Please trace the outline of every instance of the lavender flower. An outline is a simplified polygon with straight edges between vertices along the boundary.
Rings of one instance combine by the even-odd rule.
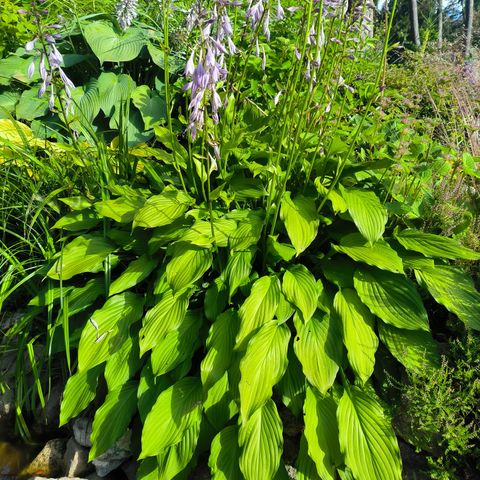
[[[117,20],[120,26],[123,30],[127,29],[132,23],[137,16],[137,0],[120,0],[116,6],[116,12]]]
[[[63,27],[60,23],[46,25],[42,25],[41,18],[48,14],[48,10],[38,10],[38,4],[44,3],[45,0],[32,0],[31,7],[29,11],[22,10],[22,14],[32,16],[38,27],[38,34],[24,46],[26,52],[35,52],[32,62],[29,65],[27,74],[29,78],[33,77],[35,70],[37,58],[40,58],[38,65],[39,74],[42,81],[38,91],[38,97],[42,97],[48,89],[50,89],[49,106],[50,111],[54,109],[56,94],[56,84],[61,85],[65,93],[65,111],[66,115],[71,111],[72,91],[75,87],[73,83],[66,75],[61,66],[63,63],[63,57],[56,46],[56,41],[62,37],[57,31]]]

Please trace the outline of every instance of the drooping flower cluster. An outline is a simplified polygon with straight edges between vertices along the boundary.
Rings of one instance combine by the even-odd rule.
[[[198,42],[193,48],[185,68],[185,75],[189,81],[185,87],[191,94],[191,100],[189,106],[190,114],[188,126],[192,139],[196,138],[198,130],[202,129],[205,124],[209,104],[211,112],[211,118],[214,124],[219,123],[219,113],[222,103],[218,90],[227,77],[226,56],[235,54],[237,49],[233,41],[233,30],[228,11],[228,7],[241,5],[240,1],[214,0],[211,12],[204,8],[201,1],[196,2],[192,7],[187,16],[187,28],[191,31],[198,27],[199,35]]]
[[[117,4],[115,9],[116,11],[116,17],[118,22],[120,26],[123,30],[127,29],[132,23],[137,16],[137,6],[138,0],[120,0]]]
[[[32,20],[37,26],[37,35],[25,45],[25,52],[34,52],[34,57],[28,68],[28,77],[32,78],[35,71],[37,59],[39,72],[42,81],[38,93],[39,98],[43,96],[48,88],[50,92],[48,105],[50,110],[54,109],[58,85],[65,91],[65,115],[71,111],[72,91],[75,87],[73,83],[67,76],[62,68],[63,58],[56,45],[56,41],[62,38],[58,31],[63,27],[60,23],[44,25],[42,21],[48,13],[48,10],[39,8],[46,0],[32,0],[30,10],[19,10],[20,14],[32,16]]]

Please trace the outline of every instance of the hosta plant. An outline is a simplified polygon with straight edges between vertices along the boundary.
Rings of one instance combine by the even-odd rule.
[[[57,256],[38,273],[45,278],[43,290],[30,301],[26,315],[30,320],[49,313],[48,350],[64,353],[71,374],[63,394],[60,421],[63,426],[93,404],[97,406],[92,427],[90,459],[99,457],[132,428],[132,450],[139,461],[137,479],[192,478],[191,469],[206,455],[213,479],[287,479],[283,456],[283,428],[288,408],[301,426],[296,465],[298,479],[401,480],[401,458],[386,406],[376,394],[377,379],[388,351],[407,369],[434,371],[438,364],[437,346],[423,301],[428,294],[472,328],[480,329],[480,296],[465,273],[449,264],[452,259],[476,260],[480,255],[449,239],[412,228],[395,205],[387,204],[392,158],[370,159],[360,134],[371,119],[387,49],[361,48],[351,18],[344,10],[324,13],[320,2],[308,2],[286,19],[277,11],[278,21],[268,23],[278,2],[257,2],[235,17],[242,34],[231,34],[224,16],[239,2],[213,2],[217,17],[200,10],[191,30],[200,32],[185,69],[188,82],[184,89],[171,91],[166,74],[166,124],[152,126],[157,144],[129,149],[139,176],[128,182],[113,170],[100,200],[86,195],[64,200],[72,209],[52,226],[60,232]],[[377,66],[370,82],[356,90],[351,84],[368,60]],[[225,41],[224,58],[213,46]]]

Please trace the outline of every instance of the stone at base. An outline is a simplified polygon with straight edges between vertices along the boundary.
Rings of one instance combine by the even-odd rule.
[[[20,473],[20,476],[42,476],[46,477],[63,475],[64,471],[64,458],[66,439],[54,439],[47,442],[44,447],[31,463]]]
[[[88,448],[80,446],[72,437],[67,443],[64,459],[65,467],[65,473],[67,477],[82,477],[89,473],[93,470],[93,465],[88,460],[89,451]]]

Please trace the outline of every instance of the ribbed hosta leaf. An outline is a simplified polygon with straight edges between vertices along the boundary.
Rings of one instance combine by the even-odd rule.
[[[245,218],[239,221],[237,229],[229,235],[229,245],[232,251],[242,251],[246,250],[257,243],[260,237],[262,231],[264,214],[260,211],[252,211],[250,210]]]
[[[282,288],[284,294],[287,300],[301,312],[304,322],[308,322],[313,315],[317,307],[317,303],[319,294],[319,290],[315,278],[305,266],[299,264],[288,268],[285,272],[283,279]]]
[[[98,377],[102,370],[102,366],[100,365],[91,369],[78,372],[69,378],[65,387],[61,404],[60,415],[60,426],[64,425],[71,419],[75,417],[83,411],[91,402],[95,398],[98,379]]]
[[[233,355],[233,348],[235,344],[235,338],[238,331],[239,323],[237,313],[233,310],[229,310],[220,315],[211,326],[206,344],[208,351],[203,360],[200,369],[202,382],[205,392],[220,379],[231,364]]]
[[[313,385],[323,394],[333,385],[342,359],[342,350],[341,331],[333,318],[318,311],[306,325],[297,324],[299,329],[294,340],[294,351],[302,365],[303,371],[308,381]]]
[[[238,412],[237,404],[233,399],[233,393],[230,387],[230,380],[227,370],[219,381],[218,381],[209,389],[203,404],[205,416],[206,416],[210,424],[218,431],[225,427],[228,423]]]
[[[78,274],[88,272],[95,272],[101,270],[103,261],[116,248],[112,243],[100,236],[86,235],[77,236],[77,237],[64,247],[60,255],[47,274],[49,278],[67,280]]]
[[[287,353],[290,336],[290,330],[284,325],[280,325],[274,320],[264,324],[261,328],[252,338],[249,343],[245,354],[240,364],[241,380],[239,385],[240,401],[240,410],[243,423],[272,396],[272,387],[282,378],[287,366]]]
[[[387,211],[384,205],[380,201],[374,192],[363,190],[342,188],[341,191],[349,212],[356,226],[364,238],[368,240],[370,244],[374,244],[378,240],[382,238],[387,220]]]
[[[214,437],[211,446],[210,455],[208,463],[212,473],[212,480],[243,480],[239,465],[240,450],[238,444],[238,434],[239,426],[232,425],[225,428]]]
[[[158,259],[153,259],[147,255],[142,255],[141,257],[131,262],[122,274],[110,284],[109,295],[111,296],[131,288],[141,282],[148,277],[158,264]]]
[[[455,259],[476,260],[480,259],[480,253],[474,251],[459,244],[456,240],[442,236],[411,229],[407,229],[400,232],[395,233],[395,237],[402,246],[407,249],[419,252],[429,257],[437,257],[451,259]]]
[[[130,61],[136,58],[139,54],[142,48],[147,42],[147,38],[143,29],[131,27],[124,32],[116,30],[112,24],[101,21],[95,21],[87,23],[83,27],[83,32],[85,39],[94,53],[101,63],[106,62],[121,62]]]
[[[89,369],[109,359],[113,353],[119,350],[128,336],[130,326],[135,322],[140,319],[143,313],[143,298],[130,292],[126,292],[109,298],[101,309],[96,310],[92,315],[90,321],[87,321],[82,331],[78,351],[78,367],[79,371]]]
[[[397,359],[401,363],[408,369],[422,372],[429,368],[435,368],[439,366],[440,360],[437,344],[430,333],[422,330],[411,330],[399,329],[387,324],[379,323],[379,332],[380,338],[390,351]]]
[[[364,384],[373,372],[375,361],[375,355],[378,345],[378,339],[374,330],[374,318],[370,311],[360,300],[356,292],[348,287],[339,291],[336,295],[334,301],[334,306],[342,321],[343,339],[345,345],[347,349],[348,360],[354,371]]]
[[[418,280],[426,285],[430,293],[437,302],[443,305],[454,314],[469,327],[476,330],[480,330],[480,294],[475,288],[470,276],[457,268],[445,266],[437,266],[434,268],[425,268],[421,270],[416,270],[415,273]]]
[[[121,386],[134,376],[141,366],[140,362],[139,351],[138,338],[127,337],[127,338],[119,350],[112,355],[110,357],[106,362],[104,375],[109,391],[111,391]]]
[[[213,220],[213,236],[212,233],[212,224],[210,221],[198,220],[192,225],[188,229],[178,240],[180,242],[185,242],[200,246],[211,246],[214,242],[217,247],[227,247],[229,238],[237,230],[237,224],[234,220],[230,220],[223,218],[217,218]]]
[[[185,432],[181,440],[167,449],[157,458],[158,462],[158,477],[155,477],[155,480],[170,480],[174,478],[187,467],[195,452],[200,432],[201,422],[197,421],[189,428]]]
[[[290,348],[288,354],[288,365],[285,373],[276,388],[276,389],[281,395],[282,403],[292,411],[294,415],[298,416],[302,411],[305,396],[306,382],[305,376],[303,373],[301,365],[292,348]]]
[[[315,463],[308,454],[308,446],[307,441],[304,434],[302,434],[300,442],[300,446],[296,464],[297,469],[296,476],[296,480],[322,480],[318,474]]]
[[[56,228],[61,229],[72,232],[78,232],[83,230],[87,230],[93,227],[98,224],[101,220],[96,213],[91,211],[91,209],[85,209],[87,210],[77,211],[71,212],[65,215],[56,222],[51,228]]]
[[[253,285],[250,295],[239,309],[240,327],[236,340],[238,350],[244,350],[247,343],[253,333],[264,324],[273,319],[280,299],[280,285],[276,276],[264,276],[257,280]]]
[[[227,264],[225,271],[225,276],[229,286],[229,298],[230,300],[239,287],[248,283],[250,274],[252,267],[253,253],[251,249],[246,251],[240,251],[232,253]]]
[[[401,480],[401,461],[397,441],[389,420],[386,416],[379,401],[370,394],[368,394],[356,387],[352,386],[345,390],[337,408],[340,447],[345,456],[345,462],[351,469],[356,480]]]
[[[391,273],[379,270],[367,269],[359,269],[355,272],[354,279],[355,288],[362,302],[367,305],[371,312],[380,318],[385,322],[397,327],[413,330],[429,330],[428,317],[420,296],[414,284],[404,276]]]
[[[298,195],[292,200],[290,192],[285,192],[281,201],[281,207],[280,216],[285,225],[289,237],[298,255],[306,249],[313,241],[316,237],[319,225],[319,220],[314,199]]]
[[[114,199],[106,200],[95,203],[94,206],[98,214],[103,217],[111,218],[117,222],[122,223],[128,223],[132,222],[137,212],[145,204],[146,198],[139,196],[126,196]]]
[[[199,379],[192,377],[185,377],[161,393],[152,409],[146,418],[142,432],[142,452],[140,458],[157,455],[163,452],[168,448],[180,442],[188,430],[201,420],[201,411],[202,389]]]
[[[130,98],[131,94],[136,87],[135,81],[127,74],[116,74],[112,72],[102,72],[99,76],[97,84],[100,98],[100,107],[107,117],[114,117],[119,118],[120,106]]]
[[[178,292],[184,288],[190,286],[196,281],[201,278],[204,273],[210,268],[212,261],[212,253],[207,249],[183,243],[178,243],[173,249],[173,255],[166,268],[167,280],[170,286],[174,292]]]
[[[362,262],[380,269],[390,271],[396,273],[403,273],[403,265],[400,257],[395,250],[390,247],[385,241],[381,240],[377,241],[374,245],[369,245],[367,241],[359,234],[354,233],[342,237],[339,245],[332,245],[335,250],[345,254],[356,261]]]
[[[177,327],[182,321],[188,307],[188,295],[184,293],[175,296],[172,291],[166,291],[163,295],[159,303],[147,312],[143,320],[143,326],[139,333],[140,343],[140,353],[143,357],[144,353],[152,348],[170,331]]]
[[[200,316],[188,311],[180,325],[167,333],[164,338],[159,338],[156,345],[153,349],[151,355],[152,370],[155,375],[162,375],[170,371],[186,359],[193,356],[198,339],[198,333],[202,320]]]
[[[92,432],[91,437],[92,447],[89,453],[89,460],[95,459],[111,447],[124,434],[137,407],[137,382],[132,381],[109,392],[102,406],[96,411],[92,427]]]
[[[262,407],[255,411],[248,421],[240,426],[239,433],[239,444],[241,451],[239,462],[240,468],[246,480],[272,480],[278,469],[280,462],[283,444],[282,429],[282,423],[277,411],[275,404],[272,400],[268,400]]]
[[[150,228],[163,226],[171,223],[182,216],[193,201],[186,193],[173,189],[166,189],[160,194],[148,198],[143,207],[136,213],[133,223],[133,227],[139,227]]]
[[[304,434],[307,440],[308,446],[308,453],[316,465],[317,471],[320,477],[325,480],[335,480],[335,475],[336,467],[342,464],[343,462],[338,441],[338,428],[336,414],[337,406],[334,400],[329,396],[322,396],[309,386],[306,392],[306,398],[304,406],[304,415],[305,427]]]

